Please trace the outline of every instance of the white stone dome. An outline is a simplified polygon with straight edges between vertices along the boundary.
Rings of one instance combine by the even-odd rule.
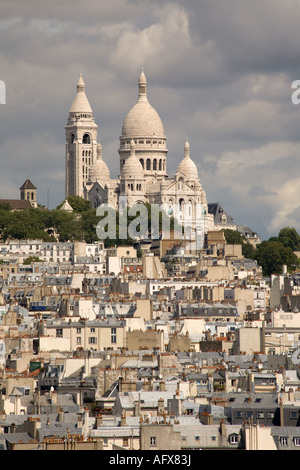
[[[185,147],[185,155],[183,159],[180,163],[178,167],[177,171],[184,174],[188,180],[197,180],[198,178],[198,171],[196,165],[190,157],[190,147],[188,142],[186,140]]]
[[[164,137],[164,129],[160,118],[157,112],[150,104],[147,97],[146,86],[147,84],[144,72],[142,70],[139,80],[139,94],[138,101],[128,113],[123,123],[122,130],[122,137],[147,137],[151,138],[156,137]]]
[[[102,158],[101,151],[101,146],[99,143],[97,146],[97,157],[95,161],[91,166],[90,170],[89,171],[89,179],[91,182],[100,181],[106,181],[110,179],[110,173],[109,169],[107,165]]]
[[[144,171],[142,166],[138,158],[136,157],[135,152],[135,145],[133,139],[131,142],[131,153],[128,159],[126,159],[121,171],[121,177],[124,179],[134,179],[132,178],[140,179],[144,179]]]

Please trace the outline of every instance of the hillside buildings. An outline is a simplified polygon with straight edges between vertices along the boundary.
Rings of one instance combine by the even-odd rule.
[[[149,102],[146,77],[142,71],[139,80],[137,101],[124,119],[119,144],[120,178],[112,179],[98,137],[98,130],[81,75],[66,127],[66,195],[82,196],[96,209],[106,204],[120,211],[122,202],[164,205],[169,216],[177,204],[178,209],[190,208],[192,225],[196,220],[195,211],[199,203],[202,209],[203,244],[196,250],[174,231],[173,236],[147,240],[139,239],[131,245],[106,247],[103,240],[92,243],[82,241],[2,240],[0,247],[0,450],[25,450],[189,451],[202,449],[263,450],[300,449],[299,417],[300,401],[299,348],[300,344],[299,301],[299,278],[284,269],[282,275],[264,278],[257,262],[244,258],[241,245],[226,244],[223,228],[239,230],[255,248],[260,238],[248,227],[235,225],[219,204],[208,204],[187,141],[183,146],[183,158],[174,176],[167,175],[167,144],[161,119]],[[21,200],[31,207],[36,203],[35,188],[28,179],[21,189]],[[71,212],[70,202],[66,201],[59,210]]]

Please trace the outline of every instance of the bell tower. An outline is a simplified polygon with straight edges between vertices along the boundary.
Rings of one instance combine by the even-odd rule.
[[[84,188],[88,180],[90,168],[97,157],[97,131],[98,127],[94,120],[93,113],[85,92],[85,85],[81,73],[77,85],[77,93],[70,109],[68,121],[65,127],[66,137],[66,185],[65,192],[67,197],[71,195],[77,195],[84,198]]]
[[[37,207],[37,202],[36,193],[37,189],[30,180],[28,177],[26,180],[20,188],[20,199],[23,200],[29,201],[32,207]]]

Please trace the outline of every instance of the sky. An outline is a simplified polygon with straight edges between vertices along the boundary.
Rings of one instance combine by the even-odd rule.
[[[300,105],[292,103],[292,83],[300,78],[300,0],[191,0],[181,1],[153,0],[61,0],[41,1],[1,0],[0,13],[0,79],[6,86],[6,103],[0,105],[0,198],[19,198],[19,189],[27,177],[37,186],[37,203],[54,208],[65,199],[65,128],[70,108],[76,93],[76,85],[81,72],[86,86],[86,93],[93,110],[104,159],[107,163],[114,178],[119,176],[119,139],[124,119],[137,100],[138,80],[142,67],[147,78],[148,99],[162,119],[168,147],[167,172],[172,177],[184,155],[184,144],[188,138],[192,160],[196,163],[201,182],[210,203],[218,202],[237,224],[250,226],[263,240],[276,235],[283,226],[295,227],[300,233]]]

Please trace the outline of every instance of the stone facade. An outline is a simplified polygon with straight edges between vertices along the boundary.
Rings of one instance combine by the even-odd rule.
[[[128,113],[123,122],[119,148],[120,170],[120,176],[116,179],[111,178],[109,169],[102,156],[102,146],[97,140],[97,126],[94,120],[93,113],[85,93],[85,86],[81,76],[77,85],[77,93],[70,110],[68,122],[65,127],[66,133],[66,197],[75,194],[90,200],[93,207],[108,205],[116,209],[121,209],[123,203],[130,207],[135,204],[144,203],[156,204],[169,214],[174,214],[178,221],[189,220],[189,227],[195,230],[196,225],[195,221],[201,219],[202,228],[205,233],[209,230],[213,230],[214,223],[213,214],[209,213],[205,192],[202,187],[199,177],[197,168],[190,156],[190,146],[187,141],[184,146],[184,156],[172,178],[167,175],[167,150],[166,139],[162,122],[157,112],[148,101],[147,92],[147,82],[143,70],[139,76],[138,91],[138,100]]]

